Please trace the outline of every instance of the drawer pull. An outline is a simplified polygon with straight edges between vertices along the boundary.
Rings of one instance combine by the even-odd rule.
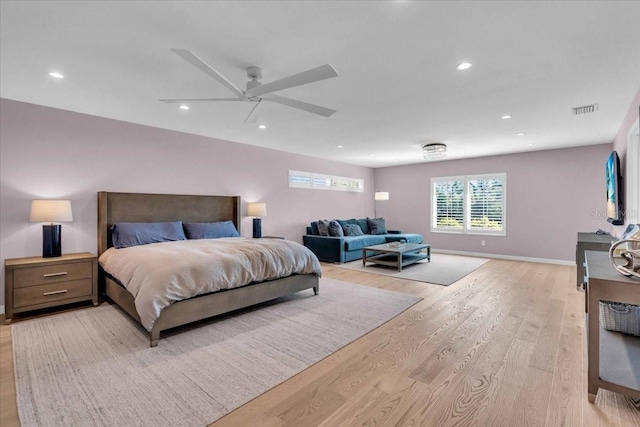
[[[66,288],[65,290],[61,290],[48,292],[43,293],[44,297],[45,296],[60,294],[65,293],[67,292]]]
[[[44,274],[43,277],[50,277],[63,276],[69,274],[66,272],[58,272],[56,273]]]

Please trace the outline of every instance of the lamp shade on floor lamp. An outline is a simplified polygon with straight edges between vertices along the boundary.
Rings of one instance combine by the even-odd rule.
[[[381,191],[376,191],[374,195],[374,217],[377,217],[375,202],[380,201],[388,201],[389,199],[389,192]]]
[[[249,203],[247,207],[247,216],[253,216],[253,238],[261,238],[261,217],[266,217],[267,215],[266,203]]]
[[[70,200],[45,200],[40,199],[32,201],[29,222],[46,222],[50,224],[43,224],[43,257],[45,258],[61,256],[61,224],[54,224],[60,222],[69,222],[73,220]]]

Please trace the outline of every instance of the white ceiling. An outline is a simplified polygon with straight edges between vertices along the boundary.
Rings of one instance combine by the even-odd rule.
[[[372,167],[424,162],[420,148],[425,142],[442,141],[448,144],[447,159],[454,159],[611,142],[640,84],[640,54],[637,29],[640,16],[640,1],[558,1],[432,2],[404,1],[292,2],[286,1],[154,2],[0,1],[0,97],[121,120]],[[169,48],[189,48],[239,87],[246,86],[246,66],[262,66],[264,84],[329,62],[338,71],[339,77],[277,92],[281,95],[338,110],[329,119],[270,102],[260,117],[268,129],[242,124],[253,104],[240,102],[199,103],[184,112],[175,105],[158,102],[159,98],[234,97],[230,91],[171,52]],[[599,110],[593,114],[572,117],[570,107],[599,103]],[[473,62],[473,68],[461,72],[454,68],[462,61]],[[58,81],[47,74],[58,69],[66,78]],[[513,119],[501,120],[503,114],[513,114]]]

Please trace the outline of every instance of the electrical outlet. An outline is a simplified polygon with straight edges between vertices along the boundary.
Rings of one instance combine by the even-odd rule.
[[[481,246],[485,246],[485,240],[481,240]]]

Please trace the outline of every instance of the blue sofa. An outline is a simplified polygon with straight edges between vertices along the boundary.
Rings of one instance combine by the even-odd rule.
[[[342,263],[362,259],[362,250],[364,247],[396,241],[404,240],[409,243],[423,243],[423,236],[419,234],[403,233],[398,230],[387,230],[387,234],[366,234],[369,230],[363,230],[364,234],[360,236],[326,236],[315,234],[317,227],[308,226],[306,230],[306,235],[303,236],[303,244],[313,252],[321,261],[337,263]]]

